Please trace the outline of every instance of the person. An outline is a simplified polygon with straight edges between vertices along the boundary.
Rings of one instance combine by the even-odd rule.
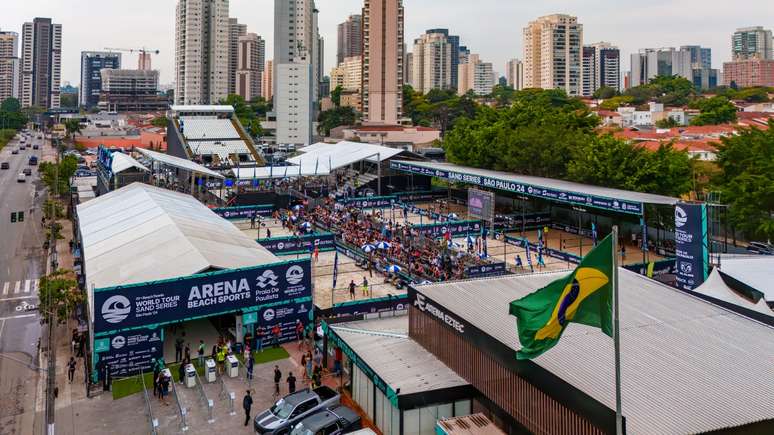
[[[306,353],[305,352],[302,356],[301,361],[302,373],[302,377],[303,379],[307,379],[306,371],[307,357]]]
[[[226,355],[226,351],[225,347],[221,347],[217,354],[218,373],[221,374],[224,372],[225,361]]]
[[[363,277],[363,285],[362,283],[363,291],[363,295],[364,297],[368,297],[368,281],[366,277]]]
[[[200,340],[200,342],[198,348],[198,363],[200,367],[204,367],[204,359],[205,345],[204,340]]]
[[[182,337],[178,337],[175,341],[175,361],[179,361],[178,362],[182,360],[183,351],[183,347],[184,341]]]
[[[353,279],[350,283],[349,286],[350,296],[353,301],[355,298],[355,293],[356,285]]]
[[[68,370],[68,377],[69,383],[73,383],[74,375],[77,363],[74,357],[72,356],[71,355],[70,359],[67,364]]]
[[[263,337],[264,333],[263,331],[263,327],[259,325],[256,329],[255,334],[255,347],[257,352],[262,352],[263,344]]]
[[[272,329],[273,338],[272,336],[273,347],[275,348],[279,347],[279,342],[281,335],[281,331],[280,324],[276,324]]]
[[[339,376],[342,372],[342,361],[343,355],[342,351],[340,347],[336,347],[335,349],[334,368],[334,373]]]
[[[288,388],[289,394],[291,394],[295,392],[296,388],[296,379],[292,372],[293,371],[289,372],[287,378]]]
[[[274,384],[275,386],[274,397],[279,397],[280,393],[280,383],[282,376],[282,374],[278,366],[279,365],[275,365],[274,372]]]
[[[184,352],[184,360],[186,363],[190,362],[191,354],[190,343],[186,343],[185,345]]]
[[[317,263],[319,259],[319,246],[315,245],[313,252],[313,258],[315,263]]]
[[[211,353],[211,357],[214,361],[215,360],[217,359],[217,355],[219,351],[219,346],[217,343],[213,345]]]
[[[271,238],[271,232],[269,227],[267,227],[266,230],[266,236],[267,238]]]
[[[159,375],[161,370],[160,363],[159,365],[157,360],[154,364],[153,369],[153,385],[154,389],[153,391],[154,397],[158,397],[159,395]]]
[[[322,352],[318,349],[320,348],[315,347],[314,352],[314,363],[315,367],[321,367],[322,363],[322,356],[323,358]]]
[[[297,319],[295,327],[296,336],[298,343],[298,348],[301,349],[304,343],[304,335],[303,333],[304,329],[303,325],[300,320],[301,319]]]
[[[626,256],[626,251],[625,244],[622,243],[621,246],[621,256],[622,260],[625,260]]]
[[[251,396],[250,390],[247,390],[245,395],[243,399],[243,408],[245,412],[245,421],[244,426],[248,426],[250,419],[251,408],[253,403],[253,400]]]
[[[314,372],[312,376],[312,388],[318,388],[321,384],[322,368],[319,366],[314,369]]]
[[[253,376],[254,364],[254,359],[251,354],[246,360],[247,363],[246,368],[247,366],[247,378],[248,380],[252,380]]]
[[[186,365],[185,361],[179,365],[178,368],[178,373],[179,381],[181,385],[184,384],[185,378],[185,365]]]
[[[161,398],[163,403],[168,406],[169,404],[166,398],[169,395],[170,378],[162,373],[161,376],[162,377],[161,382]]]
[[[255,213],[254,215],[253,213],[250,219],[251,225],[251,229],[255,229],[255,225],[256,219]]]
[[[515,263],[516,267],[521,268],[519,269],[523,268],[523,264],[520,255],[516,255]]]

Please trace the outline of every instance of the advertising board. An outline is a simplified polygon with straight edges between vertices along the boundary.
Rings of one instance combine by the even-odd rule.
[[[466,278],[477,278],[493,276],[503,275],[507,273],[506,264],[502,262],[497,262],[499,263],[483,264],[484,265],[470,266],[466,267],[464,272]]]
[[[468,190],[468,214],[475,219],[480,219],[484,221],[491,222],[494,216],[495,194],[492,192],[472,188]]]
[[[274,206],[270,204],[266,205],[256,205],[232,207],[214,208],[213,212],[226,219],[251,219],[253,216],[270,217],[274,210]]]
[[[675,243],[676,265],[676,279],[678,287],[687,290],[693,290],[702,284],[707,279],[709,262],[708,253],[708,233],[706,204],[698,204],[678,203],[675,207]]]
[[[335,237],[333,233],[326,232],[324,233],[317,233],[307,234],[300,237],[279,237],[257,240],[259,244],[275,255],[287,255],[302,252],[311,252],[316,245],[322,252],[335,249]]]
[[[393,196],[372,196],[370,197],[359,197],[342,199],[338,202],[348,205],[346,206],[363,209],[368,208],[381,208],[390,207],[397,202],[397,197]]]
[[[412,228],[421,234],[433,238],[443,237],[447,232],[451,232],[452,236],[455,237],[480,234],[482,230],[482,225],[481,221],[476,220],[474,221],[459,221],[440,223],[416,225]]]
[[[113,377],[124,377],[136,374],[140,371],[151,371],[155,360],[163,356],[163,332],[161,328],[154,328],[146,329],[142,328],[122,333],[116,333],[101,338],[95,339],[94,350],[98,357],[98,361],[103,364],[107,364]]]

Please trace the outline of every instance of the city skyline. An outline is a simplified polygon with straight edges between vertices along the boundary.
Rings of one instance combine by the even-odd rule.
[[[741,10],[728,3],[706,9],[706,3],[696,0],[671,1],[657,0],[644,6],[632,1],[617,2],[612,9],[610,3],[597,0],[571,1],[559,0],[535,4],[506,4],[492,0],[482,0],[473,7],[470,2],[448,0],[442,10],[431,0],[407,0],[404,5],[406,12],[405,32],[407,41],[411,41],[429,29],[440,27],[460,36],[461,43],[491,62],[499,75],[504,75],[506,62],[512,58],[523,58],[522,28],[539,16],[560,13],[575,15],[584,26],[584,41],[607,40],[621,49],[622,72],[629,70],[629,56],[642,48],[699,45],[713,49],[713,68],[722,68],[722,63],[731,59],[730,37],[738,27],[761,26],[774,29],[774,9],[767,7],[765,0],[752,0]],[[36,17],[45,17],[63,25],[62,81],[79,85],[81,51],[98,51],[108,47],[138,48],[143,47],[162,50],[153,60],[154,68],[160,69],[162,83],[170,84],[174,77],[174,29],[175,1],[155,2],[140,0],[130,3],[112,3],[108,6],[96,0],[74,0],[65,3],[48,0],[29,0],[10,9],[0,19],[0,29],[21,33],[22,24]],[[327,41],[324,70],[326,74],[335,66],[337,25],[350,15],[360,13],[363,0],[318,0],[320,34]],[[273,0],[230,0],[230,15],[266,40],[267,51],[273,47]],[[89,10],[90,26],[82,26],[83,10]],[[125,55],[127,65],[136,64],[136,55]],[[486,23],[485,27],[469,23]],[[104,35],[95,41],[95,34]]]

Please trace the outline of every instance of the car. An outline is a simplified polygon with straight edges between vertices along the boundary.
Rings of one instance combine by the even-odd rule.
[[[22,172],[23,173],[19,173],[17,177],[17,182],[26,182],[26,175]]]
[[[343,405],[337,405],[311,415],[300,422],[293,429],[290,435],[336,435],[349,433],[362,427],[361,417],[357,412]]]
[[[34,166],[38,164],[38,157],[33,155],[29,157],[28,163],[30,166]]]
[[[1,163],[0,164],[0,169],[5,170],[9,169],[9,163],[7,162],[3,162]]]
[[[25,168],[23,171],[23,172],[25,175],[26,176],[31,176],[32,172],[30,168]]]
[[[33,150],[37,150],[39,149],[39,145],[37,144],[33,144],[32,147]]]
[[[26,150],[26,146],[22,144],[22,145],[19,146],[19,149],[22,150]]]
[[[19,154],[19,149],[17,148],[15,149],[14,149],[10,152],[13,154]]]
[[[324,410],[339,404],[340,400],[340,395],[332,389],[326,386],[322,386],[314,389],[304,389],[288,395],[280,399],[269,409],[264,411],[254,418],[254,431],[259,434],[281,435],[288,434],[295,425],[314,413]]]

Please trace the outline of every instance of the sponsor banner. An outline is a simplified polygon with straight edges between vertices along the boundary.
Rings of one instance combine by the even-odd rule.
[[[361,208],[361,209],[368,208],[381,208],[390,207],[397,202],[397,196],[373,196],[371,197],[363,197],[345,198],[338,201],[350,207]]]
[[[415,225],[412,228],[421,234],[433,238],[443,237],[447,232],[451,232],[452,237],[481,234],[482,228],[482,222],[477,220],[475,221],[457,221],[442,223]]]
[[[499,263],[494,263],[475,266],[470,266],[465,268],[465,278],[477,278],[502,275],[507,274],[506,265],[504,262],[497,262]]]
[[[490,222],[493,220],[494,214],[495,194],[492,192],[472,188],[468,190],[468,213],[471,217],[485,221]]]
[[[562,260],[570,263],[579,264],[583,258],[580,256],[566,252],[550,248],[540,247],[539,244],[532,243],[525,239],[517,237],[505,236],[505,243],[524,248],[536,253],[540,252],[544,255]],[[528,261],[530,261],[532,257],[528,257]]]
[[[317,315],[327,318],[332,317],[350,317],[369,314],[407,310],[407,295],[402,295],[346,302],[336,304],[331,308],[322,310],[318,310]]]
[[[253,216],[270,217],[274,210],[274,206],[270,204],[268,205],[257,205],[219,208],[213,209],[213,212],[226,219],[251,219]]]
[[[593,238],[593,230],[591,229],[578,228],[577,226],[568,225],[564,225],[559,223],[552,223],[548,224],[550,228],[560,230],[570,234],[577,235],[581,235],[584,237]]]
[[[222,271],[176,279],[103,289],[95,289],[94,294],[94,332],[99,333],[154,324],[167,323],[233,311],[268,304],[283,303],[300,298],[311,297],[311,265],[309,259],[304,259],[234,270]]]
[[[307,300],[299,302],[262,308],[258,310],[256,328],[259,326],[263,328],[263,332],[262,341],[265,347],[270,345],[274,338],[270,330],[276,325],[279,324],[281,328],[281,334],[279,340],[280,344],[297,340],[295,329],[296,321],[300,321],[305,326],[310,324],[313,318],[313,306],[311,300]]]
[[[702,284],[707,279],[709,262],[708,253],[707,212],[705,204],[696,204],[680,203],[675,206],[675,244],[677,272],[676,279],[679,289],[693,290]]]
[[[103,145],[98,145],[97,160],[98,168],[104,171],[108,179],[112,176],[112,172],[113,152],[108,149]]]
[[[532,213],[523,215],[517,215],[499,216],[495,218],[495,230],[510,229],[516,231],[520,231],[523,225],[525,229],[534,229],[548,225],[552,227],[550,213]]]
[[[540,186],[514,182],[513,181],[451,171],[437,170],[410,164],[392,161],[390,167],[392,169],[445,179],[449,181],[470,184],[532,196],[549,200],[574,204],[636,215],[643,215],[643,204],[639,202],[627,201],[567,191],[544,188]]]
[[[676,259],[667,259],[653,262],[628,265],[623,266],[624,268],[629,270],[651,278],[669,274],[676,274]]]
[[[155,360],[163,356],[163,335],[162,328],[151,328],[149,329],[141,329],[108,335],[102,338],[95,339],[94,350],[102,364],[107,364],[113,377],[124,377],[136,374],[140,371],[151,371]]]
[[[437,190],[433,191],[411,192],[395,193],[401,202],[422,202],[433,201],[436,199],[447,198],[449,194],[447,190]]]
[[[335,237],[333,233],[317,233],[307,234],[300,237],[280,237],[256,240],[258,243],[275,255],[283,255],[294,254],[300,252],[311,252],[316,245],[320,251],[329,251],[335,249]]]
[[[412,213],[423,216],[428,217],[434,220],[447,220],[445,216],[441,216],[440,214],[433,212],[414,206],[410,204],[406,204],[400,203],[399,207]]]

